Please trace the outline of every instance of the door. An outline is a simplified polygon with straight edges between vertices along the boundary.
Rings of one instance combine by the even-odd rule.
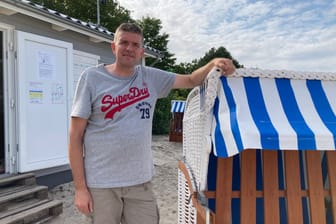
[[[14,91],[14,45],[13,43],[14,39],[13,35],[14,31],[14,27],[0,22],[0,174],[11,173],[16,173],[16,148],[15,135],[13,134],[15,130],[15,112],[14,108],[15,106],[13,98],[15,96]]]
[[[5,157],[5,134],[4,115],[4,51],[4,44],[3,31],[0,30],[0,174],[6,173],[5,172]]]
[[[18,139],[18,172],[24,172],[53,167],[68,164],[67,154],[69,117],[73,90],[73,51],[72,44],[65,42],[28,33],[16,31],[17,69],[17,111],[18,123],[17,127]]]

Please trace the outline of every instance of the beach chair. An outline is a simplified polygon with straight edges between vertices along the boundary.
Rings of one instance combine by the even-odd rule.
[[[279,223],[298,224],[327,224],[336,223],[336,77],[336,73],[321,73],[250,69],[237,69],[236,73],[228,77],[221,77],[219,69],[213,68],[203,85],[192,90],[187,99],[183,122],[183,161],[179,161],[178,186],[178,224],[198,223],[229,224],[233,223],[250,224],[258,223],[275,224]]]
[[[183,118],[185,105],[185,101],[179,100],[172,100],[171,103],[171,117],[170,122],[169,137],[169,141],[180,142],[182,142],[183,125]]]

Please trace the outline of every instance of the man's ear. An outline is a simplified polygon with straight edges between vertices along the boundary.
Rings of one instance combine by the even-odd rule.
[[[112,52],[115,56],[115,42],[113,41],[112,40],[111,45]]]
[[[145,51],[144,47],[143,46],[141,52],[141,56],[143,59]]]

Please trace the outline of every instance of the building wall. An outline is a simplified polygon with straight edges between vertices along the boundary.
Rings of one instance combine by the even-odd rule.
[[[74,48],[72,49],[82,51],[100,56],[100,62],[105,63],[110,63],[114,62],[114,57],[110,47],[110,43],[105,42],[97,43],[90,41],[88,37],[70,30],[58,31],[53,29],[50,23],[17,13],[9,16],[0,14],[0,19],[1,23],[9,24],[10,25],[15,26],[15,30],[31,33],[39,35],[72,43]]]
[[[114,63],[114,57],[111,51],[110,43],[104,42],[97,43],[90,41],[88,36],[70,30],[58,31],[52,28],[51,24],[40,19],[33,18],[19,13],[9,15],[1,14],[0,12],[0,23],[3,24],[13,26],[15,31],[21,31],[33,34],[58,40],[70,43],[72,43],[74,50],[91,54],[96,55],[100,57],[99,63]],[[39,183],[42,183],[51,186],[57,185],[62,183],[71,181],[71,175],[68,164],[63,166],[55,167],[48,168],[43,170],[38,170],[34,171]],[[58,174],[60,178],[55,178]],[[50,181],[52,179],[55,181]]]

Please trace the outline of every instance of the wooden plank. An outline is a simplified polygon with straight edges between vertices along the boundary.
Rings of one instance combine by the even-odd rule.
[[[287,150],[284,152],[285,166],[286,189],[287,212],[288,224],[303,224],[302,203],[301,190],[300,179],[299,158],[298,151]]]
[[[11,216],[9,216],[0,220],[0,223],[6,224],[27,223],[38,223],[39,220],[44,219],[50,216],[56,216],[62,213],[63,209],[62,206],[62,202],[55,200],[54,200],[26,210]]]
[[[241,224],[251,224],[256,223],[256,150],[249,149],[241,153],[241,206],[240,204],[241,210]]]
[[[207,208],[203,206],[199,203],[197,203],[195,207],[197,211],[197,224],[206,224],[210,223],[215,224],[215,217],[214,219],[215,214],[209,209],[207,211]],[[207,215],[209,216],[208,218]],[[195,222],[190,222],[193,223]],[[208,212],[208,214],[206,213]]]
[[[230,158],[218,158],[217,163],[217,170],[216,193],[216,208],[215,223],[218,224],[231,224],[231,206],[232,184],[232,167],[233,161],[232,157],[228,157]]]
[[[13,193],[14,194],[7,195],[0,197],[0,204],[6,203],[21,197],[24,197],[30,195],[35,195],[39,198],[41,199],[49,197],[48,196],[48,187],[44,186],[34,186],[32,187],[28,187],[21,191]],[[41,197],[38,196],[42,195],[41,196]]]
[[[25,174],[11,175],[0,178],[0,187],[5,187],[5,186],[10,184],[15,185],[34,185],[36,182],[35,177],[33,173],[27,173]]]
[[[0,187],[0,198],[6,195],[9,195],[14,193],[17,192],[21,191],[27,188],[31,188],[33,186],[21,185],[13,185],[15,186]]]
[[[279,203],[279,195],[278,172],[278,168],[277,151],[263,150],[263,176],[264,198],[264,223],[280,224]]]
[[[178,164],[178,168],[180,169],[184,176],[185,180],[186,180],[190,195],[191,195],[191,199],[194,206],[195,208],[197,203],[197,197],[196,193],[198,192],[194,192],[193,186],[195,185],[192,183],[191,176],[190,177],[188,169],[186,165],[181,161],[179,161]]]
[[[198,203],[197,202],[196,206],[194,204],[195,209],[196,207],[197,214],[197,224],[206,224],[206,212],[205,208]]]
[[[306,156],[306,160],[307,178],[308,183],[309,191],[310,214],[311,224],[325,224],[326,222],[325,212],[324,195],[323,183],[322,178],[322,174],[321,161],[320,152],[311,150],[305,152]]]
[[[21,201],[11,206],[8,210],[0,212],[0,222],[1,224],[1,219],[17,214],[24,211],[38,206],[48,202],[51,200],[49,199],[45,199],[41,200],[37,199],[31,199],[29,200]]]
[[[205,196],[210,199],[214,199],[215,197],[215,192],[213,191],[205,191]],[[233,191],[231,196],[233,199],[242,197],[241,196],[241,192],[237,190]],[[279,194],[279,198],[285,198],[287,194],[286,195],[286,190],[278,190],[277,194]],[[264,196],[264,191],[262,190],[257,190],[256,193],[256,198],[263,198]],[[302,198],[303,197],[308,197],[308,190],[301,190],[300,194]],[[331,196],[330,195],[330,191],[328,190],[324,190],[324,193],[325,197]]]
[[[332,204],[332,205],[333,223],[336,223],[336,151],[326,151],[328,172],[329,183],[330,189],[330,193]]]

